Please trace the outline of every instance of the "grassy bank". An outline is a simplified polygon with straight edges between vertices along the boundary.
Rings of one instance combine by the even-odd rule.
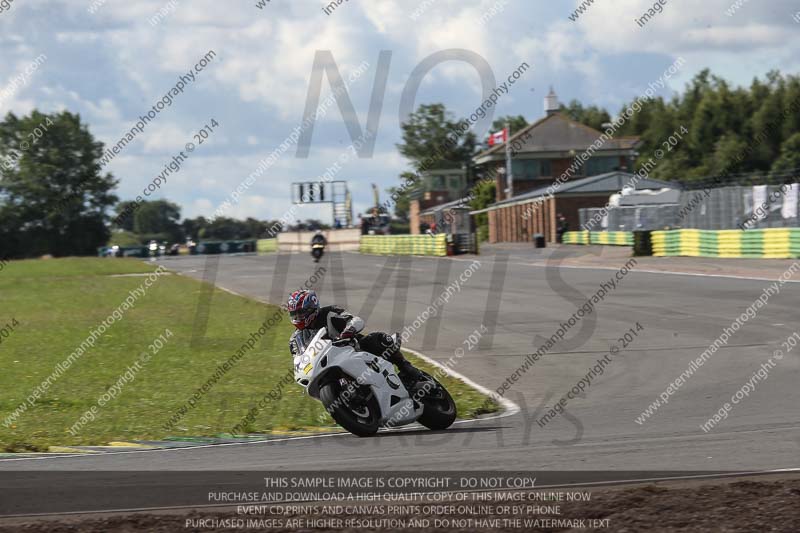
[[[111,441],[157,439],[179,436],[212,436],[229,431],[265,393],[275,386],[291,365],[286,342],[293,327],[278,309],[213,288],[211,304],[197,313],[202,291],[208,294],[212,289],[194,280],[171,274],[147,277],[155,268],[138,260],[84,258],[10,262],[0,274],[0,335],[0,398],[0,451],[45,450],[51,445],[105,444]],[[258,432],[332,425],[320,403],[303,395],[300,387],[289,385],[280,400],[258,415],[248,429]],[[463,417],[474,415],[485,398],[459,381],[445,379]],[[247,350],[242,347],[269,317],[281,317],[269,324]],[[31,404],[26,401],[50,377],[49,384]],[[188,401],[200,389],[199,400]],[[98,332],[103,321],[109,326]]]

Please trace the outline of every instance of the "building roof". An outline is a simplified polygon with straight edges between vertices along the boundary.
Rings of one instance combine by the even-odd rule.
[[[679,189],[661,189],[663,190],[642,191],[638,191],[632,194],[619,197],[619,206],[625,206],[661,205],[675,204],[679,204],[681,192]]]
[[[552,196],[558,197],[564,195],[597,194],[610,194],[617,193],[630,184],[635,175],[627,172],[615,171],[607,173],[562,183]],[[531,202],[538,198],[548,196],[548,190],[552,186],[548,185],[521,195],[497,202],[482,210],[471,212],[474,214],[488,211],[503,207]],[[649,189],[660,189],[664,188],[677,189],[682,188],[679,184],[648,178],[641,178],[632,185],[636,190]]]
[[[470,197],[465,197],[460,199],[440,204],[430,207],[419,213],[421,215],[428,215],[433,214],[438,211],[445,209],[469,209],[469,205]]]
[[[559,152],[581,152],[585,150],[602,136],[602,132],[573,120],[562,113],[552,113],[515,133],[509,140],[516,154],[528,153]],[[607,140],[597,151],[601,153],[607,151],[632,150],[640,143],[639,137],[619,137]],[[480,164],[496,158],[491,156],[504,156],[505,148],[505,142],[492,147],[476,155],[473,159],[476,164]]]

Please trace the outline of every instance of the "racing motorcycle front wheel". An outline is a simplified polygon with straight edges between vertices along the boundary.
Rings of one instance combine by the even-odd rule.
[[[320,387],[319,397],[328,412],[337,423],[352,434],[361,437],[373,436],[378,431],[381,414],[378,402],[370,388],[359,384],[347,375],[331,381]]]
[[[448,428],[455,420],[457,416],[457,410],[454,400],[444,386],[437,380],[429,374],[422,372],[426,381],[421,384],[424,393],[417,400],[424,405],[423,414],[419,417],[418,422],[429,429],[434,430],[442,430]]]

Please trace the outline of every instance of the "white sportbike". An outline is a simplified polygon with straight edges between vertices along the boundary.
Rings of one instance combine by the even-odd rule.
[[[441,430],[450,426],[456,418],[456,406],[448,391],[435,378],[423,372],[424,379],[416,385],[414,395],[410,394],[396,373],[392,364],[381,357],[360,350],[357,339],[353,338],[332,341],[326,337],[326,328],[321,328],[307,346],[305,350],[294,358],[294,371],[295,381],[307,390],[309,395],[321,401],[336,422],[349,432],[362,437],[374,435],[380,427],[395,427],[417,422],[432,430]]]

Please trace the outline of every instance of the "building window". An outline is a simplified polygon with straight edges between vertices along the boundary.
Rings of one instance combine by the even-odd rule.
[[[586,163],[586,176],[592,176],[611,172],[619,167],[619,158],[616,156],[611,156],[609,157],[591,157]]]
[[[586,163],[582,162],[579,158],[574,158],[574,162],[576,170],[574,172],[574,176],[578,176],[582,177],[587,175],[585,173],[586,167]],[[572,165],[572,161],[570,161],[570,165]]]
[[[534,180],[543,177],[547,177],[551,175],[550,160],[512,160],[512,171],[515,179],[524,180]]]

